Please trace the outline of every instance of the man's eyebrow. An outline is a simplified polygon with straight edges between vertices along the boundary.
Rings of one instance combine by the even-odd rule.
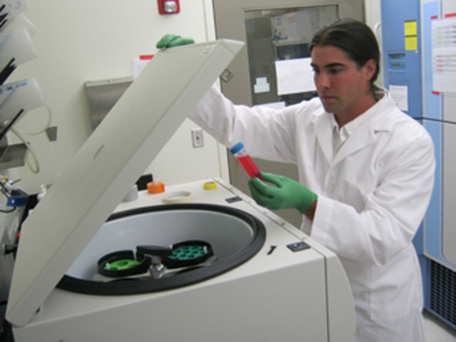
[[[345,67],[346,65],[342,63],[337,63],[338,62],[334,63],[331,63],[323,66],[323,68],[327,68],[340,67]],[[315,69],[316,67],[317,69],[320,68],[316,65],[312,63],[310,63],[311,67]]]

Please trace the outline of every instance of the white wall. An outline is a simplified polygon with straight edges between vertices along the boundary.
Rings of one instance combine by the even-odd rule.
[[[156,52],[155,44],[164,34],[173,33],[194,38],[197,43],[214,39],[215,35],[211,0],[180,0],[181,13],[173,15],[158,15],[157,0],[29,0],[31,9],[23,14],[38,28],[32,39],[38,55],[37,59],[18,67],[6,82],[32,77],[37,79],[45,95],[47,104],[53,115],[51,126],[58,126],[58,140],[51,143],[45,134],[34,136],[25,136],[38,157],[41,171],[34,175],[26,166],[9,170],[10,177],[23,180],[17,186],[30,193],[38,193],[40,185],[52,183],[55,178],[68,163],[92,132],[83,86],[85,82],[132,76],[131,60],[143,54],[152,54]],[[166,184],[216,177],[227,178],[226,150],[218,144],[206,133],[204,148],[193,149],[191,141],[191,129],[197,126],[187,119],[161,153],[146,171],[151,172]],[[17,128],[23,131],[35,131],[44,125],[47,110],[43,107],[28,113],[18,124]],[[19,141],[9,134],[10,144]]]

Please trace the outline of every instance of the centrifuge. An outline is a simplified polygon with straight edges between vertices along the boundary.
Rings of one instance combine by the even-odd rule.
[[[86,142],[70,164],[59,176],[46,195],[24,222],[14,267],[6,317],[12,325],[15,341],[180,341],[351,341],[355,331],[354,305],[348,280],[336,255],[275,214],[257,205],[251,198],[218,178],[170,186],[155,194],[143,191],[122,201],[135,182],[209,88],[244,45],[228,39],[159,51]]]

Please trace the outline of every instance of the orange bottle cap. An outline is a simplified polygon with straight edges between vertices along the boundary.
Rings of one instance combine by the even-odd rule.
[[[165,185],[160,181],[158,182],[151,182],[147,184],[148,193],[150,194],[154,194],[161,193],[165,191]]]

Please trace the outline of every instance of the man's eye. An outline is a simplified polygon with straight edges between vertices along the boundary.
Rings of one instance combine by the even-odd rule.
[[[329,73],[333,75],[335,75],[339,73],[339,71],[340,73],[342,69],[340,68],[331,68],[333,69],[329,69]]]

